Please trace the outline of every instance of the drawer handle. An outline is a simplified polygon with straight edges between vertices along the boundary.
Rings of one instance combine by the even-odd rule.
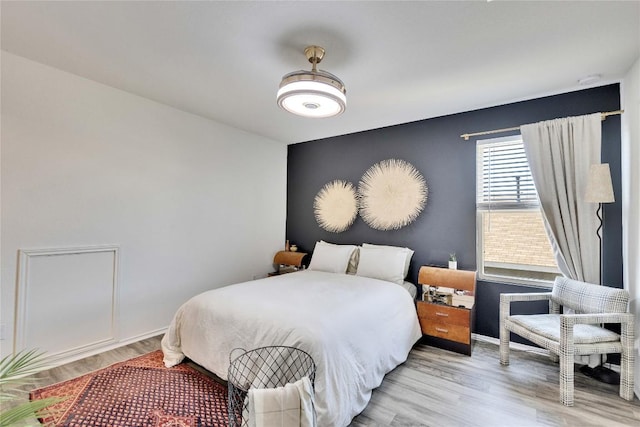
[[[448,317],[449,315],[448,313],[436,312],[435,314],[438,316],[444,317]]]
[[[448,330],[446,329],[444,329],[436,327],[437,328],[435,328],[437,332],[446,333],[448,333]]]

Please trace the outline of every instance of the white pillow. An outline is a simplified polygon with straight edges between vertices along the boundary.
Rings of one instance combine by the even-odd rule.
[[[309,267],[310,270],[322,271],[345,274],[348,264],[352,254],[356,248],[356,246],[350,245],[334,245],[321,242],[317,242],[314,249]]]
[[[364,246],[360,250],[360,257],[356,275],[378,279],[396,283],[401,285],[404,280],[404,273],[406,258],[406,252],[395,249],[397,248]]]
[[[316,242],[321,244],[340,247],[341,246],[348,246],[354,249],[352,253],[346,270],[347,274],[355,274],[357,269],[358,262],[359,256],[359,247],[354,245],[339,245],[326,242],[322,240],[318,242]]]
[[[406,278],[408,274],[411,259],[414,253],[414,251],[406,247],[401,247],[381,245],[372,245],[374,244],[363,243],[362,247],[382,248],[393,249],[398,251],[404,254],[405,258],[404,270],[404,274],[403,278]]]

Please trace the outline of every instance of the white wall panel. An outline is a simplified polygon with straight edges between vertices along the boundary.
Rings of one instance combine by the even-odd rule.
[[[70,357],[115,341],[117,336],[116,330],[118,258],[118,248],[109,246],[84,248],[20,250],[20,264],[18,280],[18,298],[16,334],[16,350],[36,348],[46,352],[51,357]]]

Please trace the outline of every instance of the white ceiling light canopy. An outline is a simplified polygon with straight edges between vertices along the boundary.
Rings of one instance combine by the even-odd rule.
[[[602,74],[592,74],[581,78],[577,81],[579,85],[586,86],[595,83],[599,82],[602,78]]]
[[[346,108],[346,89],[342,81],[331,73],[316,68],[324,56],[326,50],[319,46],[307,46],[304,53],[312,65],[312,71],[299,70],[285,75],[281,81],[277,95],[277,102],[280,107],[294,114],[306,117],[317,118],[331,117],[341,114]]]

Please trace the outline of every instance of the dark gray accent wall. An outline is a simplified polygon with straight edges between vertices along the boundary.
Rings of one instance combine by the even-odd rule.
[[[465,141],[459,136],[464,133],[504,128],[556,118],[620,109],[620,89],[618,83],[594,88],[368,131],[291,145],[288,149],[287,238],[309,254],[319,239],[341,244],[355,244],[368,243],[406,246],[415,250],[408,279],[415,283],[420,265],[446,265],[449,252],[457,252],[458,268],[476,270],[476,232],[475,193],[476,149],[475,140]],[[429,190],[426,208],[415,222],[397,231],[379,231],[371,229],[359,216],[350,229],[342,233],[331,233],[319,228],[313,213],[314,197],[323,185],[334,179],[344,179],[357,185],[364,172],[375,163],[388,158],[403,159],[413,164],[425,177]],[[604,282],[610,286],[622,287],[622,248],[620,154],[620,116],[612,116],[602,123],[602,161],[610,164],[616,202],[605,206],[604,245]],[[498,337],[499,294],[505,292],[524,292],[540,290],[530,287],[479,281],[477,291],[476,318],[476,332],[488,336]],[[535,312],[545,307],[538,304],[520,306],[522,312]],[[309,125],[322,126],[324,120],[317,120]]]

